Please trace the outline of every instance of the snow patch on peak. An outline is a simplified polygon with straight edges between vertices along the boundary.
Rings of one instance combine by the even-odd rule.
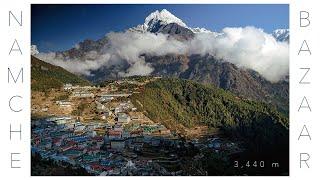
[[[201,28],[198,27],[194,28],[190,28],[191,31],[195,33],[213,33],[213,32],[204,28]]]
[[[273,32],[277,34],[281,34],[289,32],[289,29],[277,29],[273,31]]]
[[[289,40],[289,29],[277,29],[273,31],[272,35],[277,41],[284,42],[288,42]]]
[[[162,11],[157,10],[148,15],[145,19],[145,20],[144,24],[137,25],[136,27],[129,28],[128,31],[135,32],[143,33],[152,31],[153,29],[160,25],[166,25],[172,23],[174,23],[186,28],[188,28],[186,24],[180,19],[175,16],[167,10],[165,9],[160,10]]]
[[[31,45],[31,55],[35,55],[39,54],[39,52],[36,45]]]
[[[175,23],[183,27],[187,27],[187,25],[180,19],[175,16],[167,10],[166,9],[162,9],[161,11],[156,10],[156,11],[151,13],[150,15],[145,18],[145,23],[143,24],[149,27],[153,27],[152,26],[159,22],[161,24],[166,24]]]
[[[143,25],[138,25],[135,27],[129,28],[128,31],[131,32],[136,32],[143,33],[147,32],[148,28],[149,27],[145,24],[141,24]]]

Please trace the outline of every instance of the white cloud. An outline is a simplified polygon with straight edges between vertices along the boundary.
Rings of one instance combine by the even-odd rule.
[[[209,34],[198,34],[193,41],[192,39],[190,53],[193,54],[211,54],[226,61],[230,62],[240,67],[252,69],[258,72],[270,81],[276,81],[289,74],[289,44],[284,42],[277,42],[272,35],[263,32],[263,30],[252,27],[247,27],[243,28],[227,28],[223,29],[221,34],[216,37],[212,36]]]
[[[40,53],[35,56],[44,61],[54,65],[59,66],[69,71],[74,73],[83,75],[90,76],[92,70],[96,70],[105,65],[110,58],[107,53],[106,54],[99,56],[99,59],[93,60],[86,60],[70,59],[66,58],[61,55],[54,52],[51,52],[47,53]]]
[[[41,53],[36,56],[48,62],[62,67],[72,72],[80,74],[89,75],[92,70],[96,70],[103,66],[109,66],[115,64],[126,62],[130,67],[124,72],[119,72],[119,76],[144,75],[149,75],[153,70],[152,65],[145,62],[141,54],[148,54],[158,56],[169,54],[202,54],[200,55],[210,54],[216,57],[235,64],[239,67],[252,69],[258,72],[267,79],[271,81],[277,81],[284,76],[289,74],[289,45],[285,42],[277,42],[272,35],[266,33],[262,30],[254,27],[246,27],[242,28],[224,28],[221,33],[197,33],[194,39],[186,42],[179,41],[162,34],[144,33],[132,32],[130,31],[117,33],[113,32],[106,34],[109,44],[104,48],[102,55],[93,50],[86,54],[85,60],[72,59],[60,57],[54,53]]]

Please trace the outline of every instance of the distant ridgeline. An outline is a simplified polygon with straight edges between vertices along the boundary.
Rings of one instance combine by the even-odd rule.
[[[186,127],[192,127],[196,125],[206,125],[210,127],[219,128],[227,135],[232,138],[240,140],[245,142],[251,151],[259,153],[264,152],[272,153],[274,151],[277,153],[283,152],[287,157],[289,151],[288,147],[289,139],[289,120],[287,116],[279,112],[270,105],[263,103],[240,98],[229,92],[211,85],[206,85],[187,80],[168,78],[164,78],[147,84],[143,92],[132,96],[132,101],[140,111],[145,111],[147,115],[152,119],[163,123],[167,126],[172,127],[179,125]]]
[[[75,75],[58,66],[55,66],[40,60],[37,58],[33,56],[31,56],[31,88],[32,90],[41,91],[45,91],[51,88],[58,88],[62,87],[64,83],[69,83],[77,85],[88,85],[92,84],[90,82]]]

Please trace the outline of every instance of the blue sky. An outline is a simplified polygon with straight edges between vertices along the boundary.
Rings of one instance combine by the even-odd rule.
[[[236,27],[253,26],[261,28],[270,33],[275,29],[282,28],[289,28],[289,5],[268,5],[264,4],[258,5],[250,5],[246,4],[240,5],[219,5],[215,4],[207,5],[164,5],[160,4],[158,5],[32,5],[31,10],[31,43],[37,45],[40,52],[56,51],[60,51],[72,48],[77,43],[86,39],[91,39],[95,40],[104,36],[107,32],[114,31],[122,31],[128,28],[144,23],[144,19],[152,12],[156,10],[166,9],[186,23],[190,27],[204,27],[210,30],[219,31],[225,27]]]

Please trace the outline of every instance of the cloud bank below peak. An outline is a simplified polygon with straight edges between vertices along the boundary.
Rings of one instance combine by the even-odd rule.
[[[130,67],[124,71],[119,73],[120,76],[143,75],[147,75],[153,72],[152,64],[147,64],[141,54],[147,54],[155,56],[160,56],[168,54],[184,54],[188,55],[197,54],[204,55],[209,54],[223,60],[237,65],[238,67],[252,69],[258,72],[268,80],[274,82],[278,81],[289,73],[289,44],[286,42],[279,42],[270,34],[265,33],[261,28],[249,27],[240,28],[224,28],[221,33],[217,34],[207,33],[197,33],[193,39],[188,41],[179,41],[164,34],[144,33],[132,32],[128,31],[124,32],[112,32],[107,34],[108,43],[104,48],[102,52],[91,51],[86,53],[87,60],[72,59],[53,52],[49,53],[39,53],[34,56],[52,64],[60,66],[74,73],[90,76],[91,72],[105,66],[117,65],[126,62]]]
[[[126,69],[119,69],[118,76],[148,75],[153,72],[152,64],[146,62],[144,58],[143,54],[147,54],[153,56],[161,56],[169,54],[200,55],[211,55],[217,58],[234,64],[241,68],[245,68],[255,70],[268,80],[272,82],[277,82],[289,74],[289,42],[283,39],[289,38],[289,30],[276,30],[273,34],[269,34],[258,28],[250,26],[244,27],[226,27],[220,32],[212,32],[203,28],[189,28],[183,21],[176,17],[166,10],[152,12],[146,19],[144,24],[127,30],[123,32],[111,32],[106,35],[107,42],[102,48],[84,52],[86,54],[81,59],[75,58],[71,58],[62,53],[50,52],[52,53],[38,53],[36,46],[33,46],[35,56],[49,63],[60,66],[74,73],[87,76],[92,76],[92,72],[101,68],[121,65]],[[176,23],[181,26],[190,29],[194,34],[193,38],[185,41],[181,41],[171,37],[169,35],[160,33],[150,33],[147,29],[160,23]],[[76,45],[75,49],[79,49],[79,45]],[[282,39],[278,41],[278,37]]]

